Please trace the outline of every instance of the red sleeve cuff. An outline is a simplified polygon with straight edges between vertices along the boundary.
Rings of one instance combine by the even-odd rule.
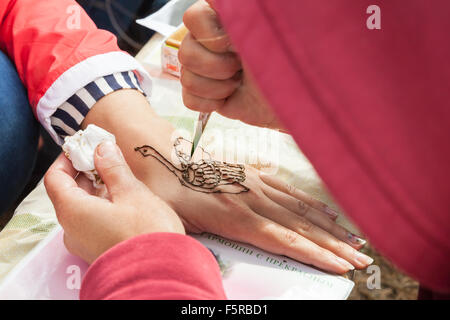
[[[90,266],[83,280],[79,299],[156,299],[226,299],[222,283],[220,270],[214,257],[209,250],[196,240],[188,236],[171,233],[154,233],[135,237],[116,245],[101,256]]]

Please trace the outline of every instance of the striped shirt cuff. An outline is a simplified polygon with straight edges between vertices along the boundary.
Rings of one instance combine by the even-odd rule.
[[[140,86],[137,77],[133,71],[129,71],[127,72],[116,73],[99,78],[78,91],[56,110],[51,117],[51,124],[56,133],[63,139],[67,136],[71,136],[80,130],[80,126],[87,114],[96,102],[108,94],[121,89],[135,89],[146,95]]]

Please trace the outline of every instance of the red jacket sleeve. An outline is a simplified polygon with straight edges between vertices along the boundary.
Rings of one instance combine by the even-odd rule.
[[[119,244],[102,255],[91,265],[83,280],[79,299],[142,299],[157,300],[164,299],[169,300],[226,299],[222,284],[221,274],[217,262],[209,250],[196,240],[188,236],[170,233],[153,233],[155,234],[142,235]]]
[[[27,89],[30,103],[36,116],[57,142],[59,138],[50,125],[50,117],[58,107],[79,90],[91,82],[101,77],[118,72],[136,70],[144,80],[141,84],[145,92],[150,95],[150,79],[143,68],[137,63],[135,59],[119,49],[114,35],[106,31],[98,29],[94,23],[77,3],[73,0],[49,0],[45,1],[25,0],[2,0],[0,4],[0,49],[7,53],[16,66],[19,76]]]

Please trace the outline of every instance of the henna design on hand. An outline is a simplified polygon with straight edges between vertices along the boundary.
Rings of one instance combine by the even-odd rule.
[[[150,156],[156,159],[170,170],[179,180],[182,185],[198,192],[209,193],[226,193],[237,194],[251,190],[242,184],[246,180],[245,170],[245,166],[240,164],[234,164],[208,159],[202,159],[197,162],[193,162],[188,154],[177,149],[182,140],[188,141],[180,137],[175,140],[174,146],[176,154],[181,164],[181,168],[178,168],[163,156],[154,148],[148,145],[134,148],[144,157]],[[203,150],[205,154],[210,154]]]

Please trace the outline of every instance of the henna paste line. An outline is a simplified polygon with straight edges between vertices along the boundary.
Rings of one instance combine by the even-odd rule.
[[[182,140],[186,140],[180,137],[175,140],[174,147],[181,164],[181,168],[178,168],[169,161],[154,148],[148,145],[144,145],[133,149],[138,152],[144,157],[150,156],[154,158],[164,165],[170,171],[177,177],[182,185],[198,192],[209,193],[224,193],[237,194],[251,190],[241,184],[246,180],[245,165],[235,164],[231,164],[224,162],[207,159],[203,159],[197,162],[192,162],[190,157],[185,153],[177,149]],[[227,191],[220,187],[228,185],[236,187],[236,191]]]

